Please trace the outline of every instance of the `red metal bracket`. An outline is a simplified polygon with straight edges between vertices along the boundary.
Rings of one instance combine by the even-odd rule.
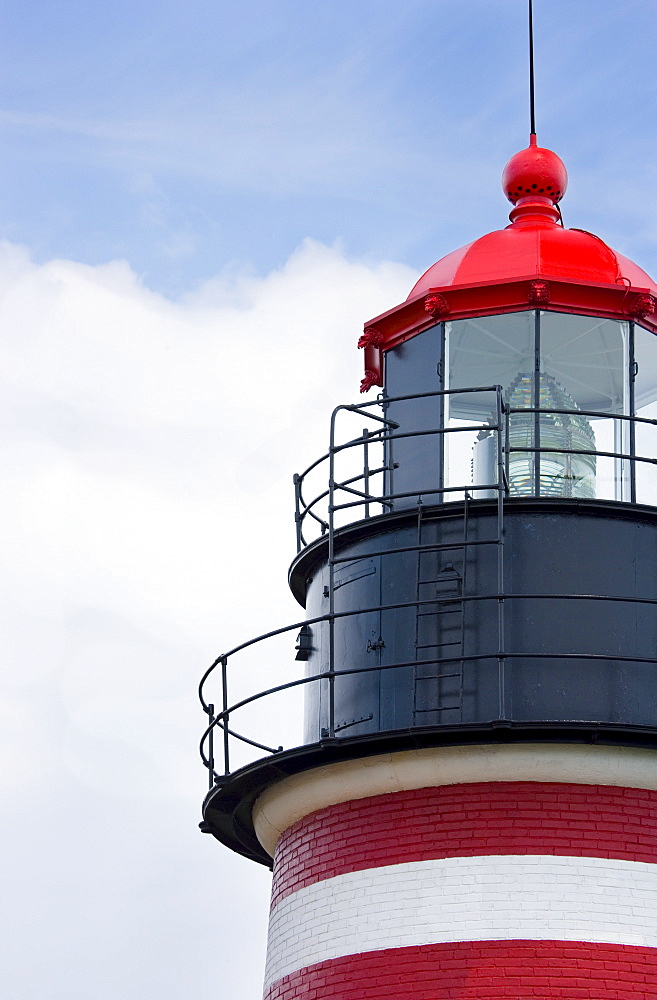
[[[529,283],[528,298],[528,302],[536,304],[547,304],[550,300],[550,287],[547,281],[534,280]]]

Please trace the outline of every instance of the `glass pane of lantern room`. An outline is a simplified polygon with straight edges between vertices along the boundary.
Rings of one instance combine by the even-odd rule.
[[[657,506],[657,468],[650,460],[657,456],[657,426],[649,421],[657,419],[657,336],[635,324],[634,329],[634,357],[636,374],[634,380],[634,403],[636,416],[647,422],[637,422],[635,429],[635,450],[637,457],[650,459],[649,461],[636,461],[636,499],[638,503]]]
[[[442,470],[442,402],[440,377],[443,324],[431,328],[386,352],[386,392],[393,401],[387,404],[385,416],[399,425],[392,440],[386,445],[386,476],[383,489],[377,488],[380,478],[369,485],[373,492],[396,495],[395,508],[414,506],[421,494],[425,503],[441,502]]]
[[[451,390],[470,387],[501,386],[505,394],[521,374],[531,378],[535,366],[535,311],[475,318],[446,323],[446,389]],[[494,391],[457,393],[450,390],[446,408],[446,485],[451,488],[478,486],[483,488],[471,490],[473,497],[478,499],[496,496],[496,490],[489,488],[497,483],[497,433],[486,428],[494,425],[496,420],[496,395]],[[461,493],[446,493],[445,500],[461,498]]]
[[[629,347],[628,324],[600,318],[543,312],[540,319],[540,363],[538,398],[541,412],[535,432],[539,448],[533,493],[562,498],[589,498],[629,500],[629,461],[590,453],[595,451],[627,454],[629,449],[629,426],[627,421],[613,419],[613,414],[629,414]]]

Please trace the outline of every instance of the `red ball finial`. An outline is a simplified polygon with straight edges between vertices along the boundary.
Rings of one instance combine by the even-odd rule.
[[[567,186],[567,172],[564,164],[557,154],[547,148],[537,147],[536,136],[532,134],[529,146],[515,154],[507,163],[502,176],[502,184],[505,195],[514,206],[524,199],[549,199],[552,205],[557,205],[563,196]]]

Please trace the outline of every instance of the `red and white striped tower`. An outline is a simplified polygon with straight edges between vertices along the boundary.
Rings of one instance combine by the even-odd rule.
[[[657,491],[652,471],[657,453],[657,289],[646,273],[586,231],[563,228],[558,206],[567,185],[564,165],[532,137],[529,147],[512,158],[503,174],[504,191],[513,204],[510,225],[446,256],[426,272],[405,302],[365,325],[365,388],[383,387],[378,401],[337,409],[332,420],[325,507],[305,497],[306,476],[296,477],[299,551],[290,571],[291,587],[309,615],[297,641],[297,658],[306,665],[306,731],[303,744],[222,772],[207,741],[219,733],[226,754],[240,715],[227,696],[231,656],[221,657],[205,677],[202,692],[211,723],[203,746],[212,777],[201,827],[235,850],[274,868],[265,1000],[422,1000],[522,998],[655,999],[657,986]],[[221,711],[210,707],[209,684],[223,674]],[[362,466],[339,469],[342,455],[364,452]],[[323,525],[318,538],[305,539],[312,516]],[[357,425],[339,439],[338,422],[354,417]]]

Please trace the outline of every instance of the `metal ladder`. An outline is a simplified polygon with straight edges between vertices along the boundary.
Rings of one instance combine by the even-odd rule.
[[[505,692],[504,557],[504,494],[500,489],[497,500],[497,526],[493,538],[469,538],[471,495],[465,490],[460,531],[455,521],[452,536],[437,535],[438,522],[448,523],[433,510],[428,515],[420,499],[417,516],[416,605],[413,723],[420,726],[464,721],[464,703],[469,693],[466,665],[478,660],[476,648],[467,650],[469,597],[477,596],[468,593],[468,552],[472,547],[496,545],[496,558],[491,570],[496,566],[497,586],[488,599],[497,603],[497,652],[492,655],[497,659],[499,718],[506,718]],[[482,605],[475,599],[470,616],[478,614]],[[491,659],[491,651],[483,653],[482,661]]]
[[[465,647],[465,602],[461,599],[466,592],[467,566],[469,495],[465,493],[461,539],[440,544],[430,538],[431,527],[437,524],[438,519],[427,516],[421,501],[418,507],[417,527],[416,596],[417,603],[415,635],[416,662],[414,669],[414,697],[413,714],[416,724],[431,724],[430,715],[438,715],[437,722],[461,721],[463,712],[464,684],[463,658]]]

